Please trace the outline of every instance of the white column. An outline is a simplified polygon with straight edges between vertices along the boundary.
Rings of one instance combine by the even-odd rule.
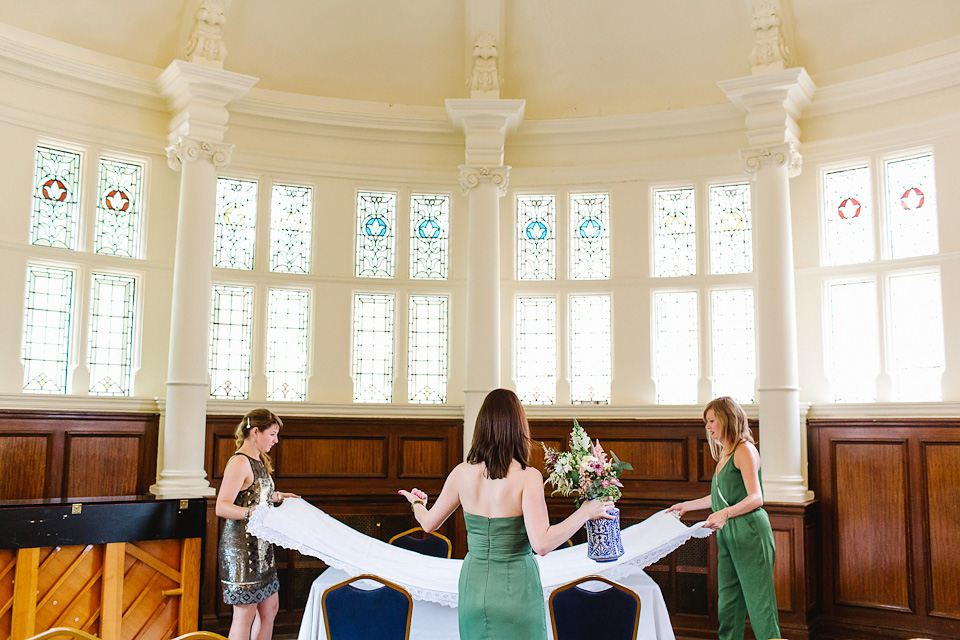
[[[722,82],[720,86],[734,103],[746,110],[746,133],[752,147],[740,152],[745,166],[753,180],[753,217],[756,238],[758,387],[759,420],[762,434],[760,447],[765,499],[772,502],[802,502],[813,498],[805,479],[802,441],[806,430],[800,421],[798,357],[796,331],[796,310],[789,179],[800,174],[801,158],[797,150],[799,131],[796,121],[803,106],[808,104],[815,87],[802,67],[773,73]]]
[[[477,415],[487,393],[501,386],[500,337],[500,256],[499,199],[506,194],[510,168],[503,165],[505,138],[508,132],[516,129],[522,119],[525,102],[521,100],[454,99],[446,100],[448,115],[456,127],[465,132],[467,164],[460,167],[460,182],[465,194],[469,196],[465,398],[464,421],[464,452],[469,451]]]
[[[174,111],[167,154],[170,167],[181,172],[169,349],[167,392],[161,426],[161,446],[158,458],[158,479],[150,492],[165,496],[210,495],[214,492],[207,481],[204,466],[206,403],[209,396],[208,360],[212,286],[212,268],[217,172],[228,164],[233,146],[222,142],[228,116],[225,105],[248,91],[257,79],[178,60],[168,67],[158,81],[161,93],[167,98]]]

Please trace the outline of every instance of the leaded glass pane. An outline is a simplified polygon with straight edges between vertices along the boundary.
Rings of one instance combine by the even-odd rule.
[[[889,280],[891,325],[892,369],[895,396],[898,401],[942,401],[941,379],[944,367],[944,341],[940,275],[936,273],[893,275]]]
[[[827,285],[827,317],[828,321],[825,359],[826,373],[829,380],[834,402],[874,402],[876,398],[876,384],[879,371],[879,350],[876,287],[873,280],[831,283]]]
[[[887,162],[886,170],[889,247],[890,255],[892,259],[934,254],[938,252],[938,219],[933,160],[933,156],[928,154],[911,158]]]
[[[447,296],[425,296],[411,295],[409,302],[408,398],[411,403],[442,403],[446,401],[448,301]]]
[[[654,190],[654,277],[688,276],[696,274],[696,234],[695,197],[693,188]]]
[[[127,396],[131,395],[131,374],[133,362],[134,327],[134,310],[136,281],[134,277],[93,273],[92,278],[92,293],[89,350],[90,393],[94,395]]]
[[[519,297],[517,302],[516,347],[516,363],[515,378],[517,395],[524,404],[554,404],[556,400],[557,355],[556,346],[556,300],[552,297]]]
[[[571,243],[571,279],[609,279],[610,272],[609,195],[605,193],[597,194],[575,194],[570,197]]]
[[[868,262],[874,260],[874,235],[872,217],[870,174],[868,167],[864,166],[823,172],[823,190],[824,234],[825,247],[824,256],[827,265],[837,265]]]
[[[141,201],[143,165],[101,158],[99,168],[99,183],[94,245],[94,252],[101,254],[129,257],[139,257],[141,214],[142,209]]]
[[[249,394],[253,300],[253,287],[214,285],[213,292],[210,361],[210,373],[211,397],[219,399],[247,399]]]
[[[410,278],[415,279],[446,279],[448,274],[449,205],[451,199],[446,195],[412,194],[410,205],[411,227],[411,237]]]
[[[270,270],[274,272],[308,273],[310,269],[312,217],[312,191],[310,187],[277,184],[273,186],[271,209],[271,229]]]
[[[358,191],[357,196],[357,254],[356,273],[357,277],[394,278],[396,194],[391,193]]]
[[[78,220],[79,216],[79,198],[81,154],[39,145],[36,150],[36,158],[30,244],[76,249]]]
[[[285,401],[306,401],[309,344],[308,337],[309,303],[310,295],[308,291],[280,289],[270,289],[268,296],[268,314],[266,359],[267,395],[268,400]]]
[[[711,291],[711,300],[713,392],[714,397],[731,396],[741,403],[754,403],[756,373],[754,303],[753,291],[749,289]]]
[[[699,373],[698,301],[696,292],[655,293],[655,379],[658,404],[695,404],[697,400],[697,388]]]
[[[24,392],[62,394],[67,393],[67,380],[70,340],[70,330],[74,273],[69,270],[32,266],[28,266],[23,345],[24,380]]]
[[[611,355],[611,298],[607,295],[592,295],[590,296],[571,296],[570,301],[570,360],[569,373],[571,400],[572,404],[609,404],[611,397],[612,360]]]
[[[709,190],[710,241],[711,274],[750,273],[753,269],[751,202],[750,184],[712,185]]]
[[[254,256],[256,229],[258,186],[256,181],[233,179],[220,177],[217,183],[217,194],[215,236],[214,267],[252,270],[254,266]]]
[[[517,277],[521,280],[555,280],[555,197],[551,195],[541,195],[535,196],[517,195]]]
[[[393,383],[394,327],[394,296],[386,294],[355,294],[354,310],[353,359],[354,402],[386,403],[392,402]]]

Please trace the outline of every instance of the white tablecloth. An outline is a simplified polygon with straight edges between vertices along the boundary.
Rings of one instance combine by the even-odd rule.
[[[645,573],[637,572],[616,581],[639,595],[641,602],[641,613],[637,638],[645,640],[675,640],[667,609],[658,585]],[[428,601],[414,600],[410,639],[415,640],[455,640],[459,639],[457,609]],[[329,587],[349,578],[348,573],[331,567],[318,577],[312,585],[301,624],[298,640],[327,640],[321,604],[322,593]],[[377,587],[378,583],[366,581],[352,583],[360,588],[364,586]],[[546,613],[548,636],[552,638],[548,609]],[[593,585],[602,586],[598,583],[585,583],[585,589]]]

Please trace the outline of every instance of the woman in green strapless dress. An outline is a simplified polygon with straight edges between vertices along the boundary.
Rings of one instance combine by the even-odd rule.
[[[546,615],[538,565],[532,553],[545,555],[569,538],[590,519],[608,516],[609,502],[587,501],[566,520],[550,526],[541,472],[528,464],[530,445],[529,426],[520,401],[512,391],[498,388],[487,395],[478,415],[472,443],[467,459],[450,473],[435,504],[427,509],[427,495],[417,489],[399,492],[409,500],[416,518],[425,531],[435,531],[461,504],[464,509],[468,547],[459,578],[458,603],[460,640],[546,640]]]

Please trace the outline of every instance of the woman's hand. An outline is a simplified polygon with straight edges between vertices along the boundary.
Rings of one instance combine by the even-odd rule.
[[[300,498],[300,496],[296,494],[287,492],[274,491],[271,497],[271,501],[275,504],[281,504],[285,499],[290,498]]]
[[[729,510],[725,508],[718,511],[711,513],[703,525],[707,528],[715,530],[719,530],[723,528],[729,518]]]
[[[419,502],[425,506],[428,500],[428,496],[425,492],[413,487],[412,491],[400,490],[397,493],[403,496],[412,504]]]
[[[682,516],[686,514],[688,510],[688,502],[681,502],[673,505],[666,510],[668,514],[669,513],[674,512],[677,518],[682,518]]]
[[[614,519],[615,516],[609,514],[607,511],[614,508],[614,503],[610,501],[592,500],[588,500],[581,505],[580,510],[582,510],[589,520],[602,518],[605,519]]]

